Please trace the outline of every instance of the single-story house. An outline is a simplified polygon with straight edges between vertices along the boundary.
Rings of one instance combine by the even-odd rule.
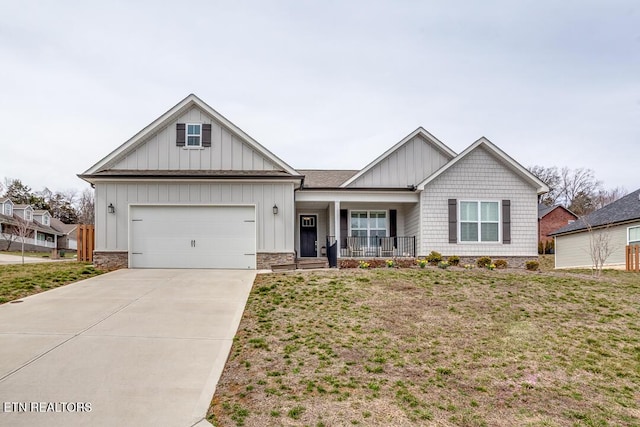
[[[78,224],[66,224],[56,218],[51,218],[51,226],[62,234],[57,238],[57,250],[77,250],[77,230]]]
[[[640,244],[640,188],[622,198],[609,204],[574,222],[550,234],[555,238],[555,268],[591,268],[593,264],[590,254],[590,245],[592,233],[607,233],[613,250],[603,267],[616,268],[625,268],[625,247],[629,245]]]
[[[19,220],[27,221],[28,227],[27,234],[25,237],[25,250],[34,251],[49,251],[57,247],[57,238],[63,234],[52,227],[51,224],[52,218],[50,212],[43,210],[34,210],[32,206],[25,204],[15,204],[10,200],[5,198],[0,200],[0,205],[2,208],[2,213],[0,213],[0,235],[6,244],[1,248],[8,251],[15,242],[22,244],[18,231]]]
[[[543,204],[538,204],[538,236],[539,242],[543,245],[548,245],[547,242],[553,242],[553,237],[550,237],[549,234],[563,227],[576,221],[579,217],[572,212],[561,205],[554,205],[550,206]]]
[[[79,176],[96,187],[94,263],[108,268],[123,267],[229,268],[262,269],[277,264],[293,263],[298,258],[324,257],[328,245],[337,244],[338,257],[408,257],[423,256],[434,250],[443,254],[474,258],[484,256],[509,259],[512,265],[537,257],[537,196],[548,191],[547,186],[484,136],[458,154],[421,127],[413,131],[361,170],[299,170],[292,167],[192,93]]]

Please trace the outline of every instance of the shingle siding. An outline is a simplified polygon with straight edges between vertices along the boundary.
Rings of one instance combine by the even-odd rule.
[[[484,148],[478,147],[463,159],[426,186],[421,196],[421,206],[423,219],[421,233],[420,255],[425,255],[433,250],[440,252],[445,255],[474,256],[537,256],[537,198],[536,189],[517,175],[513,171]],[[449,243],[448,216],[448,199],[496,201],[511,200],[511,244],[493,243]]]

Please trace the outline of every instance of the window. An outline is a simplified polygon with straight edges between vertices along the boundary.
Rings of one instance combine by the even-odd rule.
[[[10,216],[12,216],[12,207],[10,203],[6,203],[5,206],[5,215]]]
[[[629,245],[633,245],[640,244],[640,226],[635,226],[637,227],[629,227],[628,230],[628,243]]]
[[[189,147],[201,147],[202,128],[201,124],[186,124],[186,145]]]
[[[49,217],[48,215],[43,215],[43,224],[48,226],[50,224]]]
[[[387,230],[386,211],[351,211],[351,235],[355,237],[363,237],[374,238],[387,236]]]
[[[27,209],[25,209],[24,212],[24,219],[27,221],[32,221],[32,214],[31,210]]]
[[[460,201],[460,242],[499,242],[499,202],[469,201]]]

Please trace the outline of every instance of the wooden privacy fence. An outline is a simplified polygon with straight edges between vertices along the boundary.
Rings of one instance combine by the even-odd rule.
[[[626,271],[640,272],[640,245],[626,245]]]
[[[77,231],[77,257],[78,261],[93,262],[93,255],[95,239],[94,225],[79,225]]]

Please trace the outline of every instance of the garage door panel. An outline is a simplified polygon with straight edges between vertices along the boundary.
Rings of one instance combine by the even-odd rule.
[[[255,208],[251,206],[131,206],[130,230],[131,266],[142,268],[229,268],[256,269],[256,256]]]

